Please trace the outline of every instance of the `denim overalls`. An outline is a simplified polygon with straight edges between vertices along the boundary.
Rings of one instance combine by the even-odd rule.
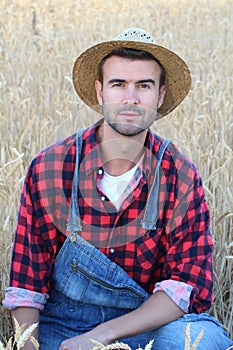
[[[132,279],[128,275],[121,267],[110,260],[100,251],[82,238],[79,234],[82,230],[77,198],[78,192],[78,177],[79,161],[82,145],[82,129],[77,134],[77,151],[71,202],[69,223],[68,228],[70,232],[55,260],[51,286],[52,290],[44,309],[40,314],[40,350],[58,350],[62,341],[88,331],[101,323],[120,316],[137,308],[148,299],[149,294]],[[135,350],[140,346],[144,348],[151,339],[155,339],[153,349],[180,349],[184,348],[168,342],[169,338],[174,334],[174,329],[168,330],[163,333],[163,329],[171,327],[179,321],[175,321],[155,331],[148,332],[131,338],[120,340],[128,343]],[[146,229],[155,229],[156,218],[157,214],[155,210],[158,197],[159,183],[159,169],[163,154],[170,140],[164,140],[158,155],[158,160],[153,183],[146,206],[142,223],[142,227]],[[181,326],[176,327],[183,335],[182,344],[184,344],[184,334],[180,330],[185,328],[189,320],[180,321]],[[221,329],[216,321],[212,319],[212,325]],[[226,348],[209,347],[210,350]],[[202,315],[206,317],[209,321],[209,315]],[[195,318],[199,315],[191,315]],[[202,348],[207,350],[208,347]]]

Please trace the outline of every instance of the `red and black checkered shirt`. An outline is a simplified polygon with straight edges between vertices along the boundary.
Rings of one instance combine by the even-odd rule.
[[[101,191],[101,180],[104,174],[104,167],[101,160],[99,146],[96,139],[96,125],[84,131],[79,174],[79,185],[78,204],[83,227],[83,237],[95,245],[113,261],[120,265],[132,278],[148,292],[152,293],[155,283],[170,279],[183,282],[193,287],[189,308],[189,312],[202,312],[210,307],[212,299],[212,258],[213,244],[209,229],[209,210],[204,198],[204,193],[200,177],[194,165],[171,143],[164,154],[161,166],[158,206],[158,217],[155,229],[147,232],[141,228],[140,223],[142,219],[150,188],[153,182],[158,150],[163,140],[148,130],[145,145],[145,154],[142,167],[137,169],[125,193],[125,197],[120,210],[116,211],[115,207]],[[12,260],[10,286],[27,289],[41,293],[49,293],[54,261],[68,234],[67,225],[69,218],[69,213],[76,156],[76,134],[55,143],[39,153],[32,161],[27,173],[21,197]]]

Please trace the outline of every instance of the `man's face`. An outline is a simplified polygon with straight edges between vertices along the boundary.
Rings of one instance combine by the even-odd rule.
[[[162,104],[165,96],[166,90],[165,84],[159,89],[159,84],[161,71],[157,62],[148,60],[133,60],[116,56],[112,56],[106,60],[103,66],[103,85],[100,81],[96,81],[96,91],[98,101],[103,108],[103,112],[106,122],[116,131],[121,135],[130,136],[134,136],[146,130],[156,120],[157,110]]]

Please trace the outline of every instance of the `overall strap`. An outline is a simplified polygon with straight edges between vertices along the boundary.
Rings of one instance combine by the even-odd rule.
[[[154,180],[151,189],[149,193],[144,215],[141,225],[142,228],[148,230],[156,229],[156,224],[158,213],[158,204],[157,206],[159,192],[160,176],[159,171],[163,156],[166,149],[170,142],[170,139],[165,139],[162,144],[158,152],[157,159],[157,163],[154,175]],[[79,211],[78,200],[79,168],[79,164],[81,155],[82,147],[82,136],[85,129],[81,129],[77,131],[76,142],[76,161],[74,174],[72,184],[72,194],[70,210],[69,222],[67,227],[70,232],[82,232],[82,226]]]
[[[77,131],[76,138],[76,158],[75,169],[73,177],[72,186],[72,195],[71,200],[70,213],[68,225],[67,227],[69,231],[78,232],[82,231],[81,219],[80,218],[78,202],[78,195],[79,173],[79,166],[82,149],[82,137],[84,130],[85,129],[80,129]]]
[[[156,168],[154,174],[154,180],[150,191],[148,195],[148,198],[143,219],[141,222],[141,227],[146,230],[152,230],[156,229],[156,223],[158,215],[158,201],[160,182],[160,167],[164,153],[166,149],[170,142],[170,140],[169,139],[165,139],[159,149],[157,157],[157,163]]]

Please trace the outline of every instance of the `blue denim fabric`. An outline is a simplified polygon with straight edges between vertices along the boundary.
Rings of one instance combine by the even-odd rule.
[[[40,326],[40,350],[58,350],[61,342],[67,339],[84,333],[92,329],[100,323],[122,315],[132,310],[124,309],[87,304],[72,299],[54,290],[44,309],[41,313]],[[218,321],[207,314],[187,314],[181,318],[166,325],[156,330],[137,335],[132,338],[118,340],[130,346],[132,350],[136,350],[139,346],[144,349],[150,340],[154,339],[153,350],[185,350],[185,330],[189,323],[191,328],[190,332],[192,346],[202,330],[204,334],[196,350],[225,350],[231,346],[233,346],[233,342],[229,339]]]
[[[74,182],[72,191],[71,210],[69,226],[71,233],[65,242],[56,259],[51,284],[52,289],[50,297],[40,315],[39,337],[41,350],[58,350],[62,341],[91,330],[99,324],[127,313],[138,307],[147,300],[149,294],[134,281],[128,275],[122,268],[108,259],[103,253],[80,237],[78,233],[82,228],[77,206],[78,168],[79,155],[77,155]],[[203,328],[204,334],[197,349],[226,350],[232,343],[226,335],[217,321],[206,314],[201,315],[189,314],[154,331],[144,333],[131,338],[118,340],[124,342],[136,350],[139,345],[143,348],[150,340],[154,339],[153,349],[165,350],[183,350],[185,342],[185,330],[189,322],[191,322],[191,338],[193,343]],[[148,216],[151,211],[146,209],[145,223],[152,222]],[[165,147],[160,154],[161,160]],[[158,186],[156,180],[153,186]],[[149,201],[154,199],[151,195]],[[80,132],[78,142],[80,142]]]
[[[147,230],[154,230],[156,229],[156,225],[158,213],[158,205],[157,205],[159,194],[160,172],[160,166],[162,161],[163,155],[170,142],[170,140],[169,139],[165,139],[162,144],[158,152],[157,159],[157,163],[156,168],[154,174],[154,179],[150,192],[148,196],[147,204],[145,210],[144,217],[141,224],[142,228],[146,229]]]
[[[73,174],[72,191],[71,201],[70,212],[70,216],[68,225],[68,229],[70,232],[74,231],[78,231],[78,232],[82,231],[81,219],[80,218],[78,202],[78,193],[79,173],[79,163],[81,155],[82,147],[82,137],[83,129],[79,129],[77,133],[76,140],[76,150],[77,148],[76,155],[76,161],[74,175]]]
[[[83,303],[100,306],[133,309],[138,307],[148,298],[149,294],[132,279],[127,274],[121,267],[110,260],[100,251],[82,238],[76,233],[71,233],[65,242],[55,262],[52,285],[55,290],[62,293],[70,298]]]

